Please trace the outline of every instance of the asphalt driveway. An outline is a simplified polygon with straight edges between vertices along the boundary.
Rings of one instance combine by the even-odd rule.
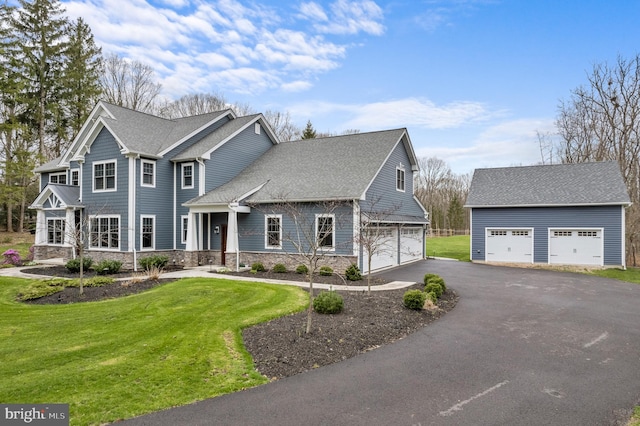
[[[626,417],[640,397],[640,285],[577,274],[490,266],[450,261],[428,260],[382,274],[397,280],[420,280],[426,271],[439,274],[462,296],[455,309],[438,321],[400,341],[340,363],[248,390],[145,416],[120,423],[130,425],[509,425],[610,425]]]

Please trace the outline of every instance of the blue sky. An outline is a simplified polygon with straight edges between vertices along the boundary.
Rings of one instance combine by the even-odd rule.
[[[446,161],[455,173],[471,173],[475,168],[537,164],[541,159],[535,131],[553,132],[559,101],[568,99],[572,90],[587,83],[587,76],[596,63],[614,64],[618,55],[630,60],[638,51],[640,1],[544,0],[382,0],[290,1],[266,0],[71,0],[62,2],[70,18],[81,16],[87,21],[104,53],[111,52],[147,63],[156,70],[166,98],[176,98],[189,93],[207,92],[223,94],[228,101],[249,104],[255,111],[274,110],[290,113],[296,124],[303,127],[309,119],[319,132],[340,132],[349,129],[368,131],[407,127],[418,157],[436,156]]]

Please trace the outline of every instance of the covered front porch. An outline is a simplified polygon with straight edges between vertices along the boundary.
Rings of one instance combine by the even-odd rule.
[[[183,238],[185,246],[184,260],[186,266],[193,266],[211,264],[224,266],[237,272],[240,262],[238,217],[240,213],[247,214],[251,212],[251,208],[237,203],[231,203],[226,205],[190,206],[187,216],[183,216]]]

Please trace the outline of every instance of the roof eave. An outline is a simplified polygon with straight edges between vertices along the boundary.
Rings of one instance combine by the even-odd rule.
[[[470,204],[466,204],[462,207],[467,208],[505,208],[528,207],[569,207],[602,206],[613,206],[617,205],[629,207],[632,203],[630,202],[610,202],[608,203],[570,203],[548,204],[516,204],[494,205]]]

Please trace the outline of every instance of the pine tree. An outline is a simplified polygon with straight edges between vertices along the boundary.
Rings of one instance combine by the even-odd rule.
[[[311,139],[316,138],[316,132],[310,120],[309,120],[302,134],[302,138],[300,139]]]

